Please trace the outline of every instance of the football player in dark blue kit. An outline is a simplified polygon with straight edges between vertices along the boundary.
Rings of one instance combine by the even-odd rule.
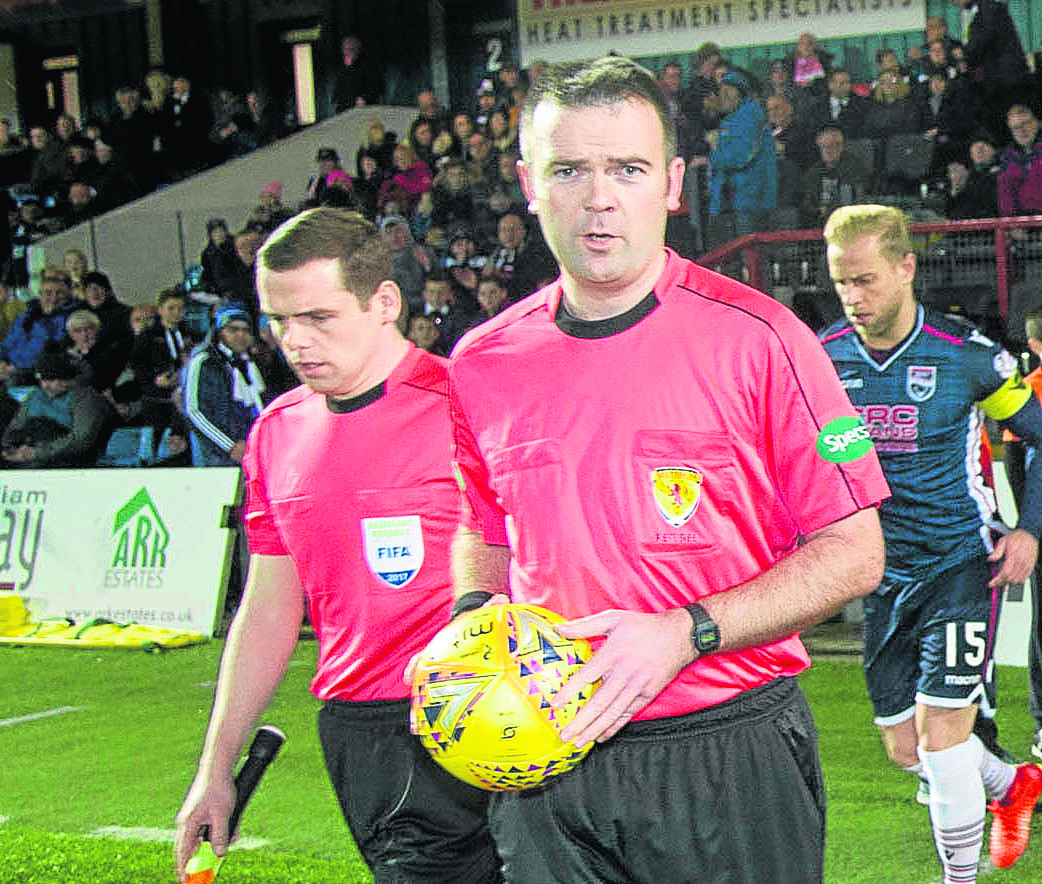
[[[904,769],[922,776],[930,786],[930,816],[946,882],[974,882],[983,838],[986,808],[992,810],[991,859],[998,868],[1013,864],[1026,848],[1032,811],[1042,788],[1042,771],[1033,765],[1013,766],[989,751],[972,731],[979,708],[988,711],[988,689],[1002,587],[1026,580],[1035,563],[1042,526],[1042,458],[1031,466],[1018,526],[993,540],[991,521],[997,505],[982,470],[982,441],[985,417],[993,418],[1022,438],[1042,440],[1042,409],[1018,373],[1015,359],[970,324],[919,306],[913,292],[916,262],[903,212],[891,207],[861,205],[840,208],[830,216],[824,231],[830,273],[846,316],[822,334],[822,341],[875,445],[893,496],[879,506],[886,548],[884,581],[865,601],[864,668],[875,715],[888,756]]]

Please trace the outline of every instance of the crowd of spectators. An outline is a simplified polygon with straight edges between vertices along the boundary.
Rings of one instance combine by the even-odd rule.
[[[280,181],[258,182],[257,204],[238,224],[216,216],[207,223],[197,265],[148,304],[121,304],[108,277],[71,249],[64,267],[49,267],[30,281],[25,249],[38,237],[284,135],[257,92],[242,98],[223,88],[209,102],[185,79],[151,72],[142,87],[119,88],[109,120],[78,122],[63,113],[51,128],[33,127],[25,144],[0,120],[0,184],[26,184],[18,202],[7,197],[11,250],[0,285],[0,377],[17,397],[0,400],[5,467],[105,463],[106,442],[120,428],[146,426],[153,430],[150,464],[236,464],[249,423],[266,401],[297,383],[260,314],[254,283],[254,257],[269,233],[296,212],[319,204],[351,208],[376,223],[394,257],[394,277],[404,295],[403,331],[419,347],[447,355],[464,332],[557,276],[557,266],[528,207],[518,178],[518,116],[529,83],[540,71],[508,64],[480,84],[469,107],[444,108],[430,89],[417,94],[415,118],[404,132],[393,132],[374,114],[357,145],[329,144],[316,151],[314,170],[286,170],[307,182],[301,205],[285,206]],[[1042,213],[1042,150],[1037,111],[1041,91],[1028,63],[991,72],[991,51],[1023,53],[1016,33],[985,0],[987,27],[972,28],[966,46],[949,36],[943,19],[928,20],[923,43],[901,58],[890,48],[878,51],[875,81],[858,84],[806,33],[784,58],[763,61],[763,76],[735,67],[713,43],[702,44],[687,61],[666,62],[659,78],[677,127],[677,150],[689,167],[684,206],[671,218],[666,240],[690,256],[748,231],[821,226],[834,208],[876,196],[929,197],[944,216],[955,219]],[[380,98],[379,71],[352,37],[347,39],[335,90],[338,108],[366,107]],[[26,432],[26,419],[44,416],[65,428],[51,435],[76,439],[71,450]],[[891,147],[911,137],[919,171],[904,175]],[[1002,111],[994,109],[1001,82]]]
[[[0,465],[5,468],[105,464],[108,444],[121,429],[145,426],[153,430],[149,464],[237,464],[249,424],[266,402],[297,383],[260,313],[254,282],[254,257],[268,234],[298,211],[322,204],[356,210],[377,224],[394,258],[394,274],[408,305],[401,326],[419,346],[447,355],[464,331],[557,276],[557,266],[527,208],[518,177],[517,117],[525,86],[521,71],[510,66],[478,89],[472,106],[450,113],[426,89],[417,98],[417,116],[406,133],[391,132],[376,115],[367,122],[360,144],[323,146],[316,154],[314,171],[297,170],[308,181],[301,205],[284,205],[281,181],[260,182],[256,204],[243,219],[210,218],[196,265],[147,304],[122,304],[111,281],[78,250],[69,250],[64,267],[49,266],[31,280],[26,251],[33,241],[92,211],[79,206],[78,185],[83,183],[99,212],[115,204],[98,189],[99,146],[108,147],[129,195],[195,173],[232,152],[249,150],[259,143],[231,93],[221,89],[211,106],[180,77],[161,101],[164,78],[150,77],[146,103],[136,88],[119,89],[112,119],[81,134],[73,118],[62,114],[51,131],[33,129],[39,153],[9,137],[5,183],[24,181],[29,194],[8,202],[12,250],[0,288],[0,377],[8,391],[0,417],[11,429]],[[337,85],[345,106],[357,107],[374,101],[373,71],[356,71]],[[24,416],[46,411],[53,437],[77,439],[73,453],[25,432]],[[345,70],[359,63],[358,47],[345,45]]]
[[[126,85],[115,90],[111,111],[106,117],[92,116],[80,122],[68,113],[59,113],[52,122],[34,121],[29,125],[27,139],[16,134],[9,119],[0,119],[0,188],[17,190],[25,214],[26,233],[54,233],[101,214],[153,190],[257,149],[287,134],[286,122],[268,105],[262,93],[252,90],[242,97],[223,87],[211,98],[196,91],[187,76],[170,77],[158,70],[147,75],[142,85]]]
[[[264,323],[240,304],[224,299],[204,320],[206,331],[185,320],[189,296],[181,285],[161,290],[153,303],[130,306],[119,300],[106,273],[86,269],[84,253],[70,248],[64,265],[46,265],[36,277],[28,302],[11,296],[11,287],[0,284],[0,322],[7,327],[0,348],[0,469],[144,465],[233,465],[241,459],[246,431],[267,400],[297,384]],[[125,458],[110,444],[124,432],[135,442]]]
[[[700,210],[692,213],[692,222],[704,225],[703,241],[707,249],[751,230],[821,227],[832,209],[871,197],[904,202],[932,217],[959,219],[1042,212],[1042,169],[1037,124],[1042,94],[1042,66],[1025,52],[1004,4],[982,0],[973,15],[966,44],[952,38],[943,19],[928,19],[922,43],[901,56],[886,46],[876,53],[876,74],[871,82],[857,83],[810,34],[803,34],[787,56],[765,62],[763,76],[734,66],[716,44],[702,44],[689,60],[689,83],[683,84],[684,66],[677,60],[664,65],[659,78],[679,129],[678,152],[701,175],[687,193]]]

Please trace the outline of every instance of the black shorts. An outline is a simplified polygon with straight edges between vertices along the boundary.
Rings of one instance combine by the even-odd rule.
[[[824,879],[825,797],[817,746],[817,733],[806,699],[793,678],[778,679],[717,706],[687,715],[632,723],[594,751],[574,769],[534,791],[494,794],[490,808],[491,826],[503,860],[506,881],[516,884],[819,884]]]
[[[487,825],[488,794],[464,783],[438,767],[408,728],[408,700],[366,703],[329,702],[319,711],[318,730],[328,772],[346,821],[358,847],[378,884],[491,884],[502,881],[501,864]]]
[[[864,671],[877,725],[894,726],[913,717],[917,704],[946,708],[965,708],[978,703],[987,715],[991,708],[995,640],[1002,595],[988,587],[992,568],[984,557],[967,562],[926,581],[887,584],[864,599]]]

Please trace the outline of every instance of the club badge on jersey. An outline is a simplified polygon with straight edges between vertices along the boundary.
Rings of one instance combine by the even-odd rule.
[[[937,366],[917,366],[913,365],[908,367],[907,374],[907,384],[906,389],[909,396],[913,401],[922,402],[929,400],[935,393],[937,385]]]
[[[420,515],[403,516],[363,518],[361,524],[366,561],[372,573],[389,586],[402,588],[415,578],[424,562],[424,546]]]
[[[653,497],[660,515],[671,527],[680,527],[692,517],[698,506],[703,475],[697,470],[684,467],[662,467],[652,470],[650,477]]]

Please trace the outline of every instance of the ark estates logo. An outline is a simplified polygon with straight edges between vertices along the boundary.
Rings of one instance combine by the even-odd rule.
[[[116,512],[113,529],[113,553],[110,566],[105,575],[105,586],[111,588],[122,586],[157,588],[162,587],[162,570],[166,564],[166,551],[170,535],[147,489],[141,488]]]

